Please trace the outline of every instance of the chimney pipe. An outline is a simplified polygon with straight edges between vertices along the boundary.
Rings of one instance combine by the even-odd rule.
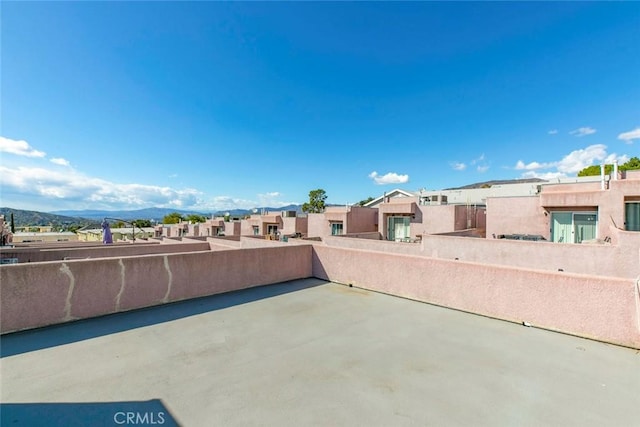
[[[605,165],[604,163],[600,165],[601,171],[601,190],[605,190]]]
[[[613,164],[613,180],[618,180],[618,160],[616,159]]]

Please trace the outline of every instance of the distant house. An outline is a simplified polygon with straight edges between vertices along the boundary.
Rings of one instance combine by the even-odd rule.
[[[378,209],[374,208],[357,206],[330,206],[325,209],[325,212],[319,213],[308,214],[308,235],[311,237],[319,237],[321,238],[332,235],[351,235],[361,233],[374,233],[378,231]]]
[[[57,242],[78,241],[79,239],[78,234],[71,232],[17,232],[13,234],[13,243],[48,243]]]
[[[245,236],[267,236],[288,235],[300,234],[301,235],[307,235],[308,229],[308,217],[298,215],[296,211],[266,212],[259,214],[253,214],[247,219],[241,220],[241,234]]]
[[[498,237],[519,234],[539,235],[552,242],[565,243],[576,243],[615,240],[620,231],[640,232],[640,171],[628,171],[605,176],[603,171],[602,176],[565,179],[550,181],[539,186],[541,191],[537,195],[506,198],[489,198],[487,205],[487,237]]]
[[[135,227],[135,235],[132,227],[123,227],[119,228],[110,228],[113,237],[113,241],[134,241],[134,234],[136,239],[147,239],[155,236],[155,231],[154,227]],[[102,228],[94,228],[92,229],[83,229],[77,231],[76,240],[87,242],[101,242],[103,237],[103,232]]]

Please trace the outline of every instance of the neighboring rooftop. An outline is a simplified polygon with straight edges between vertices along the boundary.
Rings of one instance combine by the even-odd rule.
[[[315,279],[308,279],[261,287],[2,336],[1,402],[116,402],[160,399],[179,424],[187,426],[214,425],[493,425],[631,426],[640,419],[640,357],[638,351],[496,320]],[[92,424],[111,423],[113,415],[107,412],[105,420],[83,420]],[[48,425],[56,425],[52,418],[43,421]]]

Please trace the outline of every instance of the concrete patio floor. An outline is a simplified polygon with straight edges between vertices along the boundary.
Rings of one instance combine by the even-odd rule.
[[[1,403],[114,402],[98,419],[84,420],[94,425],[118,425],[113,418],[120,402],[159,400],[179,424],[185,426],[302,426],[396,426],[401,425],[486,426],[631,426],[640,424],[640,355],[638,351],[505,322],[313,279],[307,279],[3,336],[0,386]],[[63,425],[51,418],[39,420],[44,425]]]

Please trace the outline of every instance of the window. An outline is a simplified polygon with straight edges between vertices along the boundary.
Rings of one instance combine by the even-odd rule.
[[[626,202],[625,205],[625,230],[630,231],[640,231],[640,202]]]
[[[276,225],[267,225],[267,234],[272,235],[273,235],[277,234],[278,228],[278,226]]]
[[[253,235],[259,235],[259,226],[254,226],[252,227],[253,229]]]
[[[393,241],[398,241],[408,239],[410,236],[410,216],[390,216],[388,219],[388,228],[387,239]]]
[[[568,211],[564,212],[551,212],[551,241],[562,243],[580,243],[584,240],[591,240],[597,238],[597,213],[593,212],[575,212]]]
[[[331,225],[331,235],[342,235],[343,233],[343,223],[341,222],[332,222]]]

